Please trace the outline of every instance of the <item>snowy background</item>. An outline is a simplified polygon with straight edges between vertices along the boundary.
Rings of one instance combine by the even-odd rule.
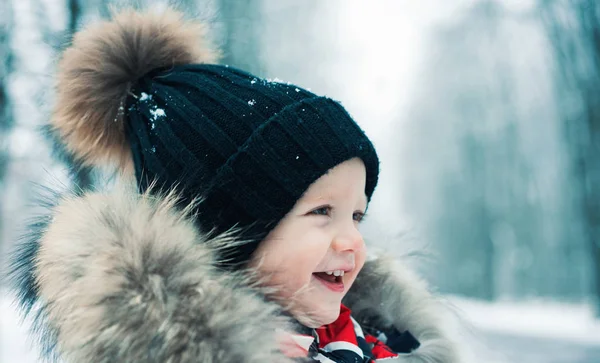
[[[426,248],[430,254],[422,271],[448,301],[463,325],[465,345],[477,362],[600,362],[600,327],[598,298],[600,287],[600,113],[596,104],[600,96],[600,43],[592,36],[600,27],[600,14],[594,0],[581,0],[376,0],[246,0],[179,1],[179,5],[213,25],[215,41],[225,50],[226,62],[269,78],[288,81],[340,100],[374,141],[382,162],[381,180],[364,231],[372,246],[400,255],[410,245]],[[85,170],[70,173],[69,161],[53,157],[47,140],[40,135],[39,128],[47,119],[53,98],[52,80],[57,54],[64,47],[73,31],[108,14],[106,1],[95,0],[0,0],[0,260],[5,267],[8,251],[25,228],[27,218],[34,210],[35,183],[55,187],[62,184],[90,185],[103,182],[102,172]],[[0,363],[36,362],[37,354],[20,323],[5,285],[0,286]]]

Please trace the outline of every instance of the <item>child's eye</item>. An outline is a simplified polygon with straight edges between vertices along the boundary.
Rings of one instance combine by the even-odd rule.
[[[357,222],[359,222],[363,221],[365,217],[365,213],[361,212],[355,212],[353,215],[353,220]]]
[[[309,212],[309,214],[316,215],[322,215],[326,216],[330,215],[331,210],[331,206],[322,206]]]

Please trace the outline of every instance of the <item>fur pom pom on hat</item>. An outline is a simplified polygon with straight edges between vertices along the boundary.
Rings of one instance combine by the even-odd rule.
[[[71,46],[64,52],[58,67],[57,102],[52,119],[52,126],[61,136],[69,150],[86,165],[93,165],[118,162],[120,167],[127,168],[131,161],[129,144],[126,138],[124,104],[133,83],[153,69],[183,64],[215,62],[218,57],[205,38],[205,28],[202,24],[183,21],[183,15],[170,9],[162,13],[150,12],[141,13],[131,10],[116,14],[115,19],[91,26],[75,35]]]
[[[184,21],[181,14],[169,10],[162,14],[125,12],[116,15],[113,20],[85,29],[76,35],[73,44],[64,54],[59,67],[57,103],[51,125],[62,137],[66,146],[86,165],[96,165],[108,162],[125,170],[132,167],[142,192],[155,185],[162,190],[176,188],[185,204],[201,197],[202,202],[196,213],[200,227],[219,233],[235,229],[247,243],[231,249],[224,257],[235,263],[245,263],[258,244],[290,210],[310,185],[334,166],[353,158],[359,158],[364,162],[367,174],[365,194],[370,199],[377,183],[379,163],[373,144],[338,102],[314,94],[294,85],[268,81],[232,67],[214,64],[217,54],[203,37],[205,30],[202,25]]]

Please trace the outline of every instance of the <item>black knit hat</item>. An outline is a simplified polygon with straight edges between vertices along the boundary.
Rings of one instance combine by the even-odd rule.
[[[186,204],[199,197],[203,200],[197,211],[200,227],[219,233],[235,228],[248,243],[225,253],[234,262],[246,262],[258,244],[293,207],[310,185],[336,165],[355,157],[360,158],[366,167],[366,196],[370,199],[377,183],[378,173],[378,159],[372,143],[339,103],[328,98],[318,96],[294,85],[264,80],[232,67],[198,63],[212,60],[205,50],[189,45],[189,26],[171,12],[162,18],[125,14],[95,31],[105,34],[84,33],[71,50],[74,54],[66,53],[62,63],[68,77],[86,75],[89,82],[99,83],[100,92],[89,96],[95,99],[91,101],[69,89],[74,100],[62,100],[76,105],[68,108],[72,113],[86,106],[98,114],[86,115],[89,120],[83,125],[70,114],[54,120],[55,127],[61,131],[73,151],[82,155],[83,162],[131,155],[136,177],[142,191],[154,185],[163,190],[176,188]],[[92,50],[84,48],[91,42],[96,42],[92,48],[111,71],[100,69],[88,76],[89,66],[81,65],[75,72],[71,63],[85,56],[93,58]],[[96,97],[115,109],[101,114]],[[84,143],[92,140],[98,150],[90,152]],[[103,132],[94,138],[96,128]],[[86,84],[79,78],[71,81]]]
[[[377,183],[378,161],[373,145],[340,104],[328,98],[317,96],[294,85],[267,81],[231,67],[201,64],[180,66],[152,72],[141,79],[133,89],[127,105],[128,130],[137,178],[143,191],[153,182],[168,188],[177,185],[187,201],[202,195],[203,201],[197,214],[202,226],[223,232],[236,225],[250,242],[259,241],[288,213],[310,185],[330,169],[344,161],[357,157],[363,160],[367,172],[365,192],[369,200]],[[244,260],[257,245],[249,242],[244,248],[235,250],[235,260]]]

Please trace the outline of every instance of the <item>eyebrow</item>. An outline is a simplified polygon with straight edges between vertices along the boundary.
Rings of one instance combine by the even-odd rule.
[[[305,202],[302,204],[308,204],[317,203],[323,201],[327,201],[333,199],[335,199],[333,195],[329,194],[328,195],[324,195],[314,196],[304,195],[307,197]],[[363,194],[360,199],[360,203],[361,202],[365,205],[365,209],[367,208],[369,203],[368,200],[367,196]]]

